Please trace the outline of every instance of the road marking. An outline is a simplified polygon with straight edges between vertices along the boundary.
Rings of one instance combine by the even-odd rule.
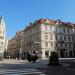
[[[4,69],[0,69],[0,75],[23,75],[21,74],[25,75],[29,75],[27,74],[31,75],[35,75],[33,74],[38,75],[46,75],[40,71],[36,69],[22,69],[16,70]]]

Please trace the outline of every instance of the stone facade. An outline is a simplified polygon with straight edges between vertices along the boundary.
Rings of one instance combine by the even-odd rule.
[[[25,43],[25,50],[30,52],[33,53],[38,53],[39,57],[43,59],[45,59],[49,57],[51,52],[54,51],[58,52],[59,57],[75,57],[75,24],[67,22],[63,22],[59,20],[53,20],[45,19],[41,19],[36,21],[32,24],[30,24],[27,28],[26,27],[24,31],[25,37],[24,41]]]
[[[5,58],[16,58],[17,56],[18,51],[17,50],[17,46],[16,37],[14,37],[10,40],[8,40],[8,44],[7,51],[7,57]]]
[[[1,15],[0,20],[0,59],[3,59],[4,55],[5,42],[5,32],[6,34],[5,29],[5,23],[3,17]]]
[[[8,58],[10,55],[10,58],[20,58],[22,56],[20,56],[24,50],[24,38],[23,31],[17,31],[15,37],[14,37],[8,41],[8,50],[7,48]]]
[[[17,49],[19,56],[20,59],[22,56],[23,51],[24,53],[24,30],[23,30],[16,32],[16,37],[17,47],[16,51]]]
[[[16,47],[15,52],[19,52],[18,53],[21,58],[21,54],[22,56],[26,52],[30,52],[32,54],[36,54],[40,57],[38,58],[44,59],[49,58],[50,55],[52,51],[54,51],[58,52],[58,56],[61,57],[75,57],[75,24],[68,22],[63,22],[59,20],[55,20],[43,19],[38,19],[40,20],[36,20],[34,23],[30,23],[24,30],[17,32],[16,33],[16,37],[15,35],[16,39],[16,43],[14,42],[16,44],[14,44]],[[8,45],[10,45],[9,42]]]

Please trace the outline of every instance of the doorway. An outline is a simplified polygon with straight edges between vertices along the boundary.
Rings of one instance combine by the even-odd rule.
[[[61,49],[60,52],[60,57],[63,58],[64,58],[64,49]]]
[[[48,58],[49,56],[49,50],[45,50],[45,57]]]

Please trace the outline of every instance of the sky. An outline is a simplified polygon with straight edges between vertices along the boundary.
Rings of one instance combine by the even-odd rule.
[[[57,20],[55,19],[61,19],[62,21],[71,22],[75,23],[75,0],[0,0],[0,16],[4,16],[3,17],[5,21],[6,27],[6,37],[9,38],[14,37],[16,32],[25,28],[29,23],[41,18],[46,18],[53,19]]]

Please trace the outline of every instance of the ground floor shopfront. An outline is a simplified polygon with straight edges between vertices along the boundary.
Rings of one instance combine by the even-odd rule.
[[[48,59],[51,54],[51,52],[55,51],[56,52],[58,53],[58,57],[63,58],[68,58],[73,57],[71,58],[75,57],[75,50],[73,49],[61,49],[57,50],[45,49],[41,49],[37,50],[22,50],[22,52],[18,51],[7,52],[6,57],[10,58],[18,58],[22,59],[20,58],[26,59],[28,51],[30,54],[35,54],[41,59]],[[3,55],[3,54],[2,53],[2,55]],[[11,57],[9,57],[9,56],[10,56]]]
[[[73,49],[60,49],[55,51],[55,50],[42,49],[40,50],[32,50],[30,51],[29,52],[29,53],[38,55],[38,57],[42,59],[46,59],[50,57],[49,56],[52,54],[50,53],[54,51],[58,53],[58,57],[62,58],[66,58],[75,57],[75,50]],[[27,51],[23,51],[22,56],[25,57],[26,57],[26,53],[29,51]]]

